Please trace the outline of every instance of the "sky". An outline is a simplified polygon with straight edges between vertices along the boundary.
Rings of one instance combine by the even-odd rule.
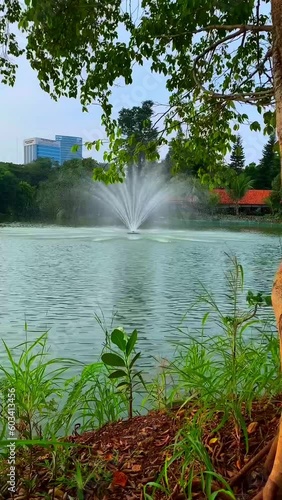
[[[30,67],[28,62],[23,57],[18,60],[19,64],[15,86],[9,87],[0,83],[0,125],[1,129],[0,140],[0,161],[19,163],[23,163],[23,141],[28,138],[37,137],[52,139],[58,134],[82,137],[84,142],[106,138],[100,122],[100,108],[94,105],[89,107],[89,113],[83,113],[79,100],[63,98],[56,102],[40,88],[36,74]],[[123,106],[129,108],[140,105],[145,100],[151,100],[159,104],[155,109],[157,114],[166,109],[162,105],[167,104],[169,95],[165,85],[165,78],[161,75],[150,72],[149,63],[135,69],[134,83],[129,86],[122,85],[114,87],[112,98],[115,117]],[[249,132],[248,126],[243,126],[240,131],[243,138],[246,160],[246,164],[260,159],[263,146],[268,139],[260,133]],[[103,150],[97,152],[93,150],[89,151],[84,148],[83,157],[92,157],[102,162]],[[257,119],[256,113],[250,109],[250,116],[253,120]],[[160,152],[163,158],[167,152],[165,148]]]

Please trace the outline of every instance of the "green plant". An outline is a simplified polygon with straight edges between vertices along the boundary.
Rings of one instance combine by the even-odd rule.
[[[57,419],[56,428],[58,430],[63,426],[68,433],[74,426],[75,422],[79,422],[80,433],[89,428],[98,428],[106,423],[116,421],[121,418],[126,414],[127,401],[124,393],[116,391],[114,381],[108,379],[108,373],[103,363],[99,362],[86,366],[78,376],[68,381],[67,392],[67,396],[64,404]]]
[[[134,330],[129,337],[122,329],[114,329],[111,334],[111,342],[117,346],[119,350],[118,354],[116,351],[103,353],[101,358],[106,367],[118,367],[118,369],[113,371],[109,374],[109,379],[115,380],[122,379],[117,385],[117,388],[124,389],[128,395],[128,413],[130,419],[133,415],[133,392],[136,386],[140,383],[145,387],[145,385],[140,371],[135,370],[136,361],[141,357],[141,352],[135,353],[135,347],[138,337],[137,330]]]
[[[243,198],[247,191],[253,187],[253,182],[244,172],[237,175],[232,175],[227,185],[226,189],[230,197],[235,205],[235,210],[237,217],[239,214],[239,201]]]
[[[59,408],[59,401],[63,397],[66,378],[66,373],[71,367],[78,366],[79,362],[73,359],[60,358],[50,359],[47,348],[47,341],[48,335],[46,332],[37,339],[33,341],[27,341],[27,325],[26,327],[26,341],[12,349],[3,341],[9,365],[0,365],[0,372],[3,376],[0,380],[0,388],[4,397],[4,402],[2,410],[2,416],[1,429],[7,428],[9,414],[8,407],[8,399],[9,391],[13,390],[15,397],[15,411],[16,429],[19,438],[32,439],[35,437],[43,438],[43,427],[45,437],[52,437],[50,421],[55,418]]]
[[[178,405],[185,407],[189,417],[177,435],[174,446],[170,450],[171,457],[166,463],[157,481],[148,485],[156,489],[163,487],[169,497],[172,491],[167,470],[175,463],[181,460],[181,474],[179,485],[187,498],[191,498],[192,482],[195,477],[194,464],[200,464],[201,476],[201,488],[209,498],[216,498],[219,494],[220,486],[216,491],[216,484],[221,484],[224,491],[231,498],[235,497],[223,478],[213,470],[209,454],[203,443],[204,433],[213,421],[211,437],[216,436],[227,421],[233,423],[234,440],[237,444],[236,452],[239,456],[242,445],[241,436],[248,454],[249,438],[246,420],[251,418],[253,400],[268,399],[281,393],[282,383],[280,374],[279,345],[276,333],[272,333],[272,325],[265,316],[262,320],[259,316],[260,307],[270,307],[271,301],[270,297],[262,293],[245,292],[243,268],[235,257],[229,257],[230,269],[226,274],[227,291],[225,304],[220,305],[209,291],[203,286],[203,294],[195,305],[204,302],[208,307],[199,330],[188,333],[182,328],[178,329],[184,340],[175,342],[177,351],[175,357],[166,370],[172,381],[170,387],[166,387],[166,404],[172,407],[175,400],[179,401]],[[210,323],[218,332],[209,333]],[[146,498],[151,498],[145,487]],[[200,470],[197,466],[197,479]]]

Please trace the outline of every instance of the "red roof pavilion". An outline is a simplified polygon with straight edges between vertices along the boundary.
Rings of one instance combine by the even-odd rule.
[[[249,190],[245,195],[238,203],[239,205],[244,206],[266,206],[265,200],[271,195],[271,190],[257,190]],[[225,189],[214,189],[213,191],[219,195],[220,200],[220,204],[225,205],[234,205],[234,201],[229,196]]]

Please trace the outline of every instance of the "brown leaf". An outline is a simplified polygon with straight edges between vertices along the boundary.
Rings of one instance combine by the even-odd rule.
[[[251,422],[248,427],[247,430],[248,434],[251,434],[256,431],[256,430],[258,426],[258,422]]]
[[[64,497],[64,492],[58,487],[53,488],[55,489],[50,489],[48,493],[50,496],[51,494],[53,498],[54,497],[58,499],[60,499]]]
[[[235,475],[235,472],[233,471],[227,470],[226,472],[229,478],[230,478]]]
[[[163,446],[169,442],[170,438],[170,437],[168,434],[164,439],[154,444],[158,447]]]
[[[239,458],[236,462],[236,466],[238,469],[239,471],[241,468],[241,462]]]
[[[135,472],[139,472],[142,468],[143,467],[139,464],[136,464],[132,466],[132,471]]]
[[[127,477],[124,473],[120,471],[116,471],[113,476],[113,480],[112,483],[114,486],[118,486],[125,487],[127,483],[128,479]]]

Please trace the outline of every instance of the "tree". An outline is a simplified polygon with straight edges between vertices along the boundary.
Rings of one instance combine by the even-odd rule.
[[[257,167],[255,180],[254,187],[257,189],[271,189],[272,183],[275,178],[279,175],[280,171],[280,163],[279,152],[275,149],[276,139],[275,134],[272,134],[263,149],[262,157]]]
[[[80,217],[84,217],[90,214],[92,219],[95,212],[95,200],[93,194],[93,183],[91,179],[93,173],[93,169],[98,164],[91,158],[83,160],[75,159],[66,162],[59,168],[54,170],[46,182],[40,184],[37,194],[37,201],[41,216],[45,219],[55,221],[61,220],[70,221],[77,221]]]
[[[119,180],[124,173],[124,168],[129,158],[119,146],[121,138],[117,120],[111,118],[111,88],[117,79],[128,84],[132,83],[134,66],[146,60],[151,60],[151,70],[167,76],[167,87],[170,93],[169,104],[164,113],[164,130],[171,132],[179,123],[187,123],[193,141],[197,143],[197,155],[202,160],[204,148],[209,151],[209,159],[219,151],[228,151],[230,139],[235,140],[234,130],[238,130],[239,125],[248,121],[248,115],[236,107],[236,103],[253,104],[263,116],[266,131],[270,133],[274,127],[274,114],[271,106],[276,103],[276,122],[279,142],[282,148],[282,68],[280,64],[280,42],[282,37],[281,0],[238,0],[235,4],[224,0],[201,0],[197,2],[186,2],[180,10],[177,1],[163,0],[160,5],[153,0],[143,0],[143,16],[135,21],[130,2],[126,8],[120,0],[115,0],[109,4],[84,0],[73,8],[72,0],[57,2],[53,0],[30,0],[22,5],[16,0],[0,4],[3,16],[0,28],[6,56],[1,59],[1,73],[3,82],[13,84],[15,77],[15,64],[9,56],[18,57],[21,52],[13,28],[17,21],[28,42],[25,51],[30,64],[38,73],[41,87],[55,98],[62,96],[79,97],[85,109],[93,101],[101,105],[103,113],[102,120],[110,139],[110,151],[104,155],[110,166],[109,170],[95,169],[95,177],[109,182]],[[123,27],[127,34],[120,42],[119,27]],[[261,124],[256,120],[251,123],[251,129],[258,130]],[[161,130],[157,144],[167,141]],[[148,155],[156,155],[156,147],[153,152],[149,148]],[[271,2],[271,17],[268,12]]]
[[[15,207],[17,195],[18,187],[18,182],[15,176],[11,172],[4,168],[0,168],[0,213],[10,215],[15,211]]]
[[[207,159],[210,163],[210,178],[214,176],[213,166],[218,155],[225,154],[229,149],[230,140],[234,140],[241,123],[248,123],[248,115],[235,105],[239,103],[253,105],[263,117],[264,131],[268,134],[272,133],[276,126],[280,153],[282,152],[282,0],[238,0],[234,2],[223,0],[203,0],[180,2],[171,0],[142,0],[142,18],[135,20],[135,10],[131,12],[131,2],[125,3],[120,0],[109,2],[83,1],[29,0],[23,3],[15,0],[1,3],[0,39],[3,44],[3,55],[0,59],[0,74],[4,83],[13,84],[15,79],[15,58],[20,56],[24,51],[33,69],[37,71],[41,87],[55,99],[62,96],[79,97],[84,108],[94,101],[102,106],[102,120],[109,138],[109,150],[103,159],[109,163],[109,169],[97,168],[94,172],[95,178],[109,182],[122,180],[125,166],[130,158],[120,146],[123,142],[117,120],[112,117],[111,88],[118,79],[126,84],[132,83],[134,66],[150,60],[151,71],[161,73],[166,77],[167,88],[170,93],[169,103],[163,115],[164,127],[158,137],[157,145],[167,143],[166,134],[179,129],[179,123],[188,123],[190,136],[193,140],[193,148],[199,160]],[[282,490],[282,420],[275,462],[264,492],[264,500],[277,499]],[[17,41],[14,27],[18,24],[26,37],[26,49],[21,49]],[[250,123],[251,130],[259,130],[262,125],[256,120]],[[149,147],[147,153],[149,160],[156,156],[156,150]],[[279,335],[282,339],[282,328],[278,320]],[[124,29],[121,41],[119,27]],[[280,169],[282,169],[282,154],[280,154]],[[95,141],[97,149],[101,142]]]
[[[199,158],[192,139],[186,136],[180,127],[175,137],[169,142],[169,149],[165,161],[167,167],[173,175],[183,173],[192,176],[201,177],[201,178],[211,170],[211,162],[213,168],[218,171],[224,162],[223,155],[218,155],[217,158],[208,159],[207,151],[203,154],[203,158]]]
[[[19,165],[11,163],[7,165],[8,170],[16,176],[18,180],[26,182],[35,187],[41,183],[47,180],[52,171],[52,160],[45,158],[39,158],[33,162],[25,165]]]
[[[272,212],[273,213],[281,213],[282,206],[281,205],[282,194],[282,190],[280,178],[280,172],[272,182],[272,191],[269,197],[266,201]]]
[[[245,167],[245,174],[249,177],[254,181],[254,187],[256,187],[255,185],[255,181],[257,177],[257,169],[258,167],[256,163],[255,162],[251,162],[250,164]]]
[[[234,169],[237,173],[239,173],[243,172],[245,165],[245,158],[243,145],[241,136],[237,134],[232,150],[230,158],[230,167]]]
[[[251,189],[253,185],[253,181],[243,172],[238,175],[232,176],[229,183],[226,188],[226,190],[231,198],[235,205],[235,210],[237,217],[239,214],[239,201],[242,199],[249,189]]]
[[[24,181],[20,181],[18,185],[17,197],[16,198],[15,209],[16,215],[22,218],[25,218],[34,216],[37,208],[36,201],[36,188]]]
[[[153,110],[152,108],[154,103],[151,101],[144,101],[141,106],[135,106],[130,109],[123,107],[119,113],[118,122],[122,135],[125,140],[125,148],[128,154],[130,164],[135,163],[136,162],[139,169],[141,169],[144,164],[146,157],[146,151],[150,145],[153,150],[156,150],[156,140],[158,133],[157,129],[153,126],[152,121]]]

